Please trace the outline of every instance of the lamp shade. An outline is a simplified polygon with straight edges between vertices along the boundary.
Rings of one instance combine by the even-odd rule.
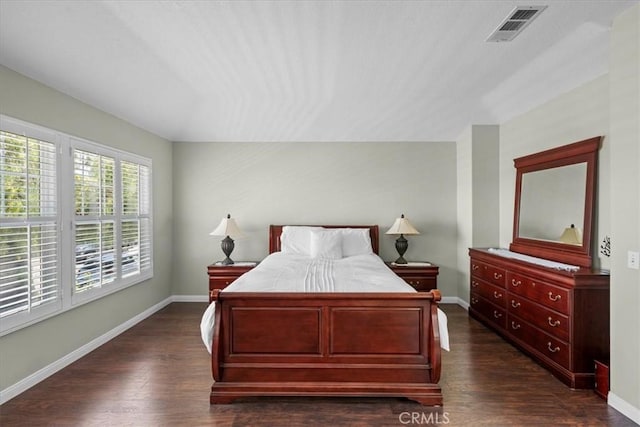
[[[391,227],[386,233],[392,235],[415,235],[420,234],[412,225],[407,218],[406,219],[403,213],[401,217],[396,219],[394,223]]]
[[[579,229],[575,228],[574,224],[571,224],[571,226],[566,228],[558,240],[563,243],[575,245],[582,245],[582,239],[581,234]]]
[[[228,213],[227,217],[222,219],[220,223],[209,235],[216,236],[229,236],[234,238],[243,237],[245,236],[238,226],[234,219],[230,217]]]

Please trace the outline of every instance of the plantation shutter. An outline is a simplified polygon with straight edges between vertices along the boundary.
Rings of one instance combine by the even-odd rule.
[[[22,312],[28,313],[37,308],[59,300],[60,294],[58,263],[59,242],[58,237],[59,226],[57,212],[58,203],[57,180],[57,157],[55,144],[34,138],[5,131],[0,131],[0,318]]]
[[[123,277],[151,270],[151,220],[150,215],[151,211],[150,202],[150,170],[148,166],[122,160],[121,166],[122,186],[122,243],[121,260]]]
[[[81,292],[114,282],[117,278],[117,271],[115,247],[116,236],[115,223],[114,201],[115,189],[114,185],[115,159],[111,157],[76,149],[73,156],[74,162],[75,244],[75,292]]]

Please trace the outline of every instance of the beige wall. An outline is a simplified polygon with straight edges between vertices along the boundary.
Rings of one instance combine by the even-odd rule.
[[[0,113],[151,158],[153,162],[154,244],[154,278],[106,297],[71,310],[0,338],[0,390],[7,388],[125,322],[171,295],[170,270],[171,266],[172,178],[171,162],[172,148],[169,142],[95,109],[72,98],[0,66]]]
[[[499,218],[499,170],[498,166],[499,154],[499,125],[472,125],[461,135],[456,144],[457,161],[458,239],[458,296],[465,306],[469,301],[469,264],[468,247],[487,247],[498,246],[500,225]]]
[[[611,43],[612,51],[608,74],[594,80],[500,126],[500,245],[506,247],[511,242],[515,172],[512,159],[524,155],[598,135],[604,135],[603,146],[599,154],[599,166],[596,229],[594,244],[594,264],[611,270],[611,389],[609,403],[636,421],[640,422],[640,280],[640,272],[627,268],[627,250],[640,251],[640,6],[636,6],[616,19],[613,26]],[[603,256],[598,249],[605,236],[611,236],[612,250],[611,257]]]
[[[473,247],[473,192],[474,190],[472,182],[472,137],[472,127],[468,127],[460,136],[456,142],[456,158],[457,186],[456,190],[457,200],[457,263],[458,267],[457,282],[457,296],[466,303],[467,307],[469,302],[469,284],[470,280],[468,248]]]
[[[610,70],[609,70],[610,100],[610,159],[612,167],[610,173],[610,204],[612,249],[611,266],[611,394],[609,400],[615,406],[631,405],[630,411],[635,411],[634,420],[640,425],[640,270],[628,269],[627,264],[627,251],[640,251],[640,4],[616,18],[612,29]]]
[[[456,165],[455,142],[405,143],[348,143],[177,143],[174,147],[174,293],[180,295],[206,295],[207,286],[206,265],[221,258],[220,239],[208,235],[228,212],[235,217],[248,237],[238,240],[232,257],[236,260],[260,260],[268,254],[267,230],[269,224],[379,224],[381,233],[381,256],[386,260],[396,260],[394,237],[382,234],[392,225],[395,218],[404,213],[422,234],[408,237],[410,247],[404,257],[409,260],[429,260],[440,265],[439,287],[445,296],[456,296]]]
[[[597,205],[597,213],[594,235],[594,262],[604,268],[609,268],[609,259],[600,255],[598,250],[600,242],[607,236],[611,236],[609,212],[610,167],[609,162],[611,141],[609,135],[609,81],[607,76],[603,76],[572,91],[561,95],[549,102],[500,126],[500,246],[507,247],[512,240],[513,230],[513,217],[515,190],[515,170],[512,159],[596,136],[605,136],[599,154],[599,166]]]

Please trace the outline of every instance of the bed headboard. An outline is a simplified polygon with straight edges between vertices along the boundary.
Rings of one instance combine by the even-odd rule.
[[[312,225],[314,226],[318,226],[326,228],[368,228],[372,245],[372,249],[375,254],[379,254],[379,229],[378,225]],[[269,230],[269,253],[277,252],[281,250],[280,236],[284,225],[270,225]]]

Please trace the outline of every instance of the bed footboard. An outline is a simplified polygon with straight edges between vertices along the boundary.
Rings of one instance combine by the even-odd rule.
[[[436,307],[441,294],[436,290],[428,293],[303,293],[216,293],[216,307],[212,354],[212,369],[214,380],[210,399],[211,403],[228,403],[240,397],[257,396],[402,396],[427,405],[442,405],[442,393],[438,384],[440,373],[440,342]]]

